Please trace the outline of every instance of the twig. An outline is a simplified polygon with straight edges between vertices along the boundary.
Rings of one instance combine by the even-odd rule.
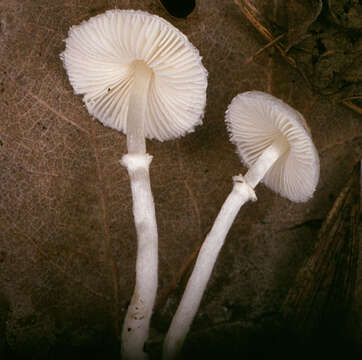
[[[349,100],[362,100],[362,95],[358,95],[354,96],[347,97],[341,100],[344,100],[342,101]]]
[[[248,58],[245,62],[245,64],[248,64],[254,60],[254,58],[268,48],[274,45],[286,35],[285,33],[280,35],[260,49],[253,55]]]
[[[362,108],[352,103],[351,101],[347,100],[343,100],[341,101],[343,105],[347,106],[347,107],[361,115],[362,115]]]
[[[182,279],[192,263],[198,254],[203,242],[202,240],[197,246],[193,252],[191,254],[185,261],[178,272],[176,276],[167,287],[161,294],[157,303],[155,307],[155,312],[157,311],[163,306],[167,299],[169,295],[177,286],[181,279]]]
[[[255,28],[269,43],[274,41],[274,45],[278,50],[284,59],[292,66],[296,69],[296,63],[294,59],[288,56],[282,46],[275,41],[274,37],[268,29],[262,25],[254,15],[257,11],[253,5],[247,0],[245,0],[242,4],[240,0],[234,0],[234,3],[238,6],[240,10],[249,21]]]

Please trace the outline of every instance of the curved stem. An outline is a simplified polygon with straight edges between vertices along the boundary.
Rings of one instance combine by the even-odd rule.
[[[153,157],[147,154],[144,133],[144,122],[149,84],[152,72],[142,64],[136,64],[135,75],[129,106],[127,122],[127,140],[128,154],[123,156],[121,164],[127,167],[130,179],[133,203],[133,212],[137,236],[136,282],[133,295],[125,317],[122,332],[122,358],[128,360],[137,360],[146,359],[147,355],[143,351],[144,344],[148,337],[150,321],[155,300],[158,280],[158,237],[154,203],[150,185],[149,166]]]
[[[207,236],[200,250],[194,269],[185,289],[183,296],[176,313],[172,320],[171,324],[165,339],[163,350],[163,359],[174,359],[178,354],[182,346],[198,308],[203,294],[212,271],[218,254],[222,247],[226,236],[240,208],[250,197],[248,186],[235,180],[232,192],[229,195],[223,205],[217,217],[211,230]]]
[[[212,272],[215,262],[222,247],[227,234],[234,220],[242,205],[250,199],[257,200],[253,189],[277,160],[288,148],[288,146],[284,139],[278,138],[271,146],[267,148],[247,173],[245,177],[239,176],[234,177],[234,184],[233,189],[224,203],[214,223],[201,248],[193,271],[189,279],[181,301],[171,323],[170,327],[166,336],[163,348],[163,359],[175,359],[182,348],[183,343],[198,309],[205,289]]]
[[[289,149],[289,145],[286,139],[282,136],[280,136],[266,149],[263,152],[256,161],[250,168],[246,174],[245,179],[249,185],[253,188],[255,188],[265,175],[271,168],[278,159]]]

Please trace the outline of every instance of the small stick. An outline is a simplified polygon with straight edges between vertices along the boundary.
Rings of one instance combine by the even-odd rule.
[[[362,115],[362,108],[354,104],[350,101],[345,99],[346,100],[342,100],[342,104],[343,104],[352,110],[356,112],[361,115]]]
[[[268,29],[261,24],[252,13],[250,9],[249,9],[238,0],[234,0],[234,3],[238,6],[240,10],[244,15],[250,22],[268,42],[271,42],[276,41],[275,40],[273,36]],[[286,55],[286,53],[282,46],[280,44],[274,43],[273,45],[276,47],[282,56],[292,67],[296,68],[296,63],[294,59]],[[252,11],[256,12],[256,10],[248,1],[247,3],[249,7],[250,8],[255,10]]]
[[[260,49],[253,55],[248,58],[245,62],[245,64],[248,64],[252,62],[256,56],[260,54],[265,50],[270,47],[274,45],[286,35],[285,33],[280,35]]]
[[[362,95],[355,95],[357,96],[353,96],[347,97],[341,100],[362,100]]]
[[[177,286],[180,281],[181,281],[185,274],[189,269],[192,263],[198,254],[204,240],[204,238],[197,246],[191,254],[191,255],[187,257],[186,261],[183,264],[175,277],[161,294],[159,299],[155,307],[155,312],[161,309],[162,307],[165,303],[168,297],[173,291]]]

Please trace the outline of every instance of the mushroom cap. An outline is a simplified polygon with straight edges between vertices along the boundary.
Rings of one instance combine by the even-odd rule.
[[[305,202],[313,195],[319,179],[319,157],[312,140],[310,130],[301,114],[278,98],[259,91],[250,91],[238,95],[233,99],[226,113],[226,121],[231,140],[236,145],[239,156],[248,168],[252,166],[265,149],[271,145],[278,137],[283,136],[289,145],[289,149],[280,157],[264,176],[262,182],[274,191],[294,202]]]
[[[195,126],[201,124],[206,102],[207,72],[203,66],[198,51],[180,31],[162,18],[142,11],[126,10],[110,10],[70,28],[65,50],[60,56],[76,94],[84,94],[83,100],[90,114],[107,126],[126,133],[128,107],[136,65],[141,61],[152,70],[147,102],[144,126],[145,137],[162,141],[178,137],[194,130]]]

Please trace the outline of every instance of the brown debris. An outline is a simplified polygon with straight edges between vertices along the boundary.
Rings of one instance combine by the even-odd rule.
[[[294,284],[290,289],[282,307],[282,312],[291,330],[301,339],[307,342],[318,336],[327,332],[337,332],[342,334],[349,311],[353,302],[356,279],[359,245],[360,193],[360,161],[354,168],[350,178],[336,200],[320,230],[313,254],[309,257],[297,274]]]
[[[352,41],[352,37],[357,35],[341,31],[330,24],[330,13],[332,9],[327,7],[323,8],[323,3],[319,0],[315,0],[308,2],[297,0],[288,1],[262,2],[246,0],[233,0],[246,18],[268,43],[247,59],[244,64],[250,64],[257,55],[261,54],[267,48],[274,46],[288,63],[300,73],[307,85],[317,93],[329,96],[336,96],[340,98],[346,98],[351,92],[355,92],[360,82],[360,53],[361,43]],[[359,115],[362,109],[353,98],[341,102]]]
[[[270,43],[272,43],[286,61],[292,66],[296,69],[296,64],[295,60],[286,54],[285,49],[277,40],[276,42],[274,37],[271,33],[258,19],[259,11],[247,0],[242,2],[239,0],[234,0],[234,3],[238,6],[240,10],[243,14],[250,22],[261,35]]]

